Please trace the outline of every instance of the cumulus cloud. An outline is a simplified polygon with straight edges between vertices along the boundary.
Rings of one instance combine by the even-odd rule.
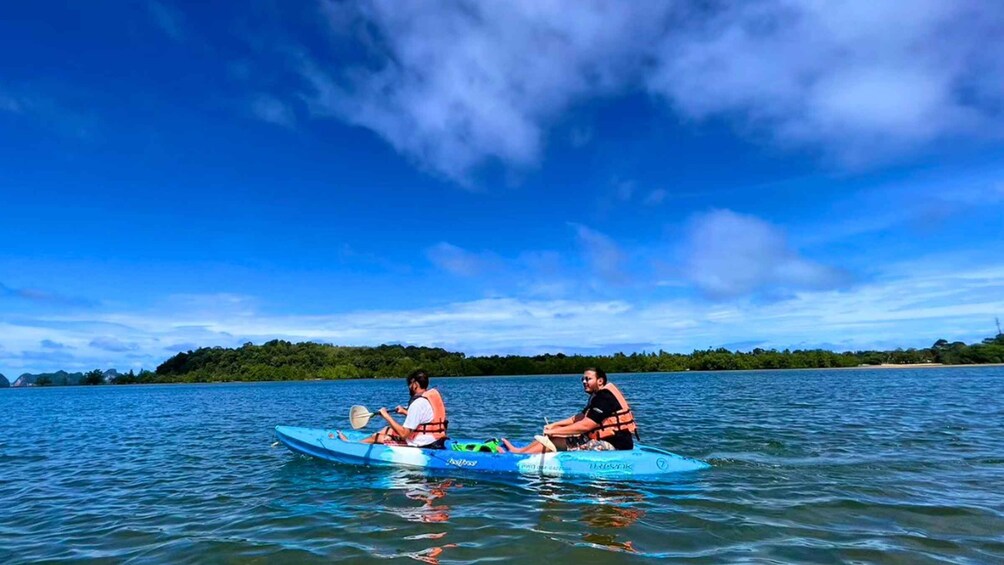
[[[659,61],[648,83],[650,89],[670,101],[675,109],[690,117],[701,118],[717,114],[734,114],[782,142],[814,144],[848,163],[868,162],[946,137],[999,135],[994,131],[1002,124],[999,105],[1004,97],[1004,83],[989,84],[982,75],[989,69],[1004,69],[1004,42],[999,32],[1004,13],[999,7],[981,3],[923,0],[909,4],[823,3],[801,0],[726,4],[697,25],[680,28],[660,46]]]
[[[332,35],[369,49],[366,65],[323,64],[323,57],[303,56],[300,70],[313,88],[307,97],[315,114],[335,117],[375,131],[403,154],[439,174],[466,184],[477,167],[496,161],[515,168],[533,167],[540,159],[549,128],[564,111],[589,98],[634,91],[649,92],[678,114],[696,120],[719,116],[735,119],[745,131],[789,145],[814,147],[845,163],[859,165],[891,157],[943,139],[998,137],[1004,123],[1000,109],[1004,99],[1004,33],[1004,10],[992,2],[923,0],[909,3],[822,3],[811,0],[769,0],[733,3],[623,3],[606,0],[578,2],[571,11],[565,3],[526,0],[513,2],[387,3],[381,1],[325,7]]]
[[[578,99],[617,91],[641,75],[647,46],[660,35],[669,7],[602,0],[568,10],[565,4],[553,2],[396,4],[377,2],[359,4],[353,16],[372,33],[370,65],[341,72],[309,61],[303,65],[304,76],[314,85],[313,108],[318,114],[331,115],[375,131],[404,154],[439,173],[461,182],[469,182],[472,170],[493,159],[514,167],[533,167],[542,151],[546,127]],[[348,18],[343,10],[328,11],[333,31],[344,28]]]
[[[780,229],[752,216],[743,215],[727,210],[716,210],[695,217],[690,225],[686,245],[687,277],[701,290],[712,297],[729,298],[764,290],[774,292],[783,289],[824,289],[837,287],[846,277],[841,271],[801,258],[790,246],[784,234]]]

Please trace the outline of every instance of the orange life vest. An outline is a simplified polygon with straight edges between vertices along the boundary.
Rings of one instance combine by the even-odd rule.
[[[611,383],[607,383],[601,390],[607,390],[611,392],[620,405],[621,409],[602,421],[598,427],[587,434],[590,439],[604,439],[612,436],[619,431],[626,431],[637,435],[637,427],[635,423],[632,411],[629,404],[616,386]]]
[[[412,434],[429,434],[433,436],[437,439],[447,438],[446,434],[448,423],[445,406],[441,394],[435,389],[429,389],[417,397],[425,398],[429,401],[433,412],[433,418],[430,422],[418,425]]]

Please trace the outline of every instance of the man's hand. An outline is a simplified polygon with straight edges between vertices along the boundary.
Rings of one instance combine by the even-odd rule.
[[[400,405],[398,405],[395,410],[397,414],[403,415],[407,415],[408,413],[407,409],[406,409]]]
[[[385,407],[381,407],[379,410],[379,414],[386,419],[390,419],[389,413]]]

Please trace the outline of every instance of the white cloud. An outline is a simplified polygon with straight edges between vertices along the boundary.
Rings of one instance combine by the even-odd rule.
[[[392,4],[376,2],[360,5],[357,14],[377,36],[370,66],[353,68],[348,74],[307,62],[303,72],[316,88],[312,109],[319,114],[332,115],[375,131],[402,153],[445,176],[466,184],[475,168],[494,159],[513,167],[533,167],[541,152],[547,127],[576,100],[622,89],[628,77],[640,76],[647,45],[659,37],[668,8],[601,0],[569,10],[565,4],[554,2],[477,3],[473,2]],[[344,29],[346,13],[337,11],[331,18],[332,29]]]
[[[784,234],[780,229],[752,216],[738,214],[728,210],[717,210],[696,216],[691,223],[685,246],[687,278],[708,295],[720,298],[730,298],[767,289],[775,291],[782,289],[823,289],[835,287],[843,281],[844,275],[838,270],[801,258],[790,246]]]
[[[549,127],[566,111],[582,100],[630,91],[647,91],[668,102],[671,109],[694,120],[723,114],[739,121],[749,131],[788,145],[808,145],[849,164],[858,165],[892,157],[942,139],[998,137],[1004,125],[999,109],[1004,99],[1004,37],[998,31],[1004,22],[1004,10],[992,2],[923,0],[910,3],[822,3],[811,0],[773,0],[699,6],[663,3],[578,2],[571,11],[565,3],[527,0],[511,2],[395,3],[372,2],[324,11],[336,38],[358,40],[359,36],[344,31],[361,22],[370,51],[366,66],[328,68],[306,57],[301,70],[316,89],[308,98],[315,113],[333,116],[375,131],[402,153],[438,173],[467,184],[476,168],[494,160],[516,168],[533,167],[540,158]]]
[[[1004,11],[995,5],[972,2],[917,1],[910,4],[821,3],[803,0],[727,4],[725,9],[697,25],[681,29],[662,45],[659,63],[649,84],[652,91],[668,98],[676,109],[696,119],[716,114],[732,114],[783,142],[815,145],[848,163],[868,162],[900,153],[937,139],[959,136],[996,136],[1002,120],[994,108],[1004,97],[1004,84],[990,85],[981,78],[988,68],[1000,69],[1004,63],[1004,41],[995,30],[1004,19]],[[977,99],[968,92],[979,82],[985,99]]]
[[[927,346],[938,338],[974,342],[994,332],[993,317],[1004,311],[1004,265],[995,262],[973,269],[971,258],[940,256],[886,266],[875,281],[844,290],[801,290],[779,300],[766,303],[747,300],[717,303],[688,299],[634,302],[623,300],[580,301],[503,298],[459,302],[439,307],[404,310],[374,310],[312,315],[269,315],[252,306],[257,301],[232,295],[228,304],[211,314],[207,306],[219,296],[191,297],[145,312],[95,312],[42,316],[30,322],[0,315],[0,365],[9,374],[38,370],[155,367],[175,349],[209,346],[236,347],[247,341],[259,343],[273,339],[308,340],[346,345],[373,345],[392,342],[443,347],[469,353],[529,353],[592,350],[610,352],[619,348],[682,351],[744,341],[767,347],[814,346],[827,343],[842,349],[855,349]],[[66,345],[63,350],[38,349],[44,339]]]
[[[492,255],[488,253],[477,254],[446,242],[440,242],[426,250],[426,255],[434,265],[452,274],[465,277],[477,276],[496,267],[497,259]]]

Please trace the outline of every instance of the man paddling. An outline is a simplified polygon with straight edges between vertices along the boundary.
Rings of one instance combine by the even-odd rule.
[[[522,448],[516,447],[506,439],[501,440],[512,453],[542,453],[546,451],[615,450],[633,450],[633,434],[637,435],[637,429],[630,406],[617,387],[610,383],[605,372],[597,368],[589,368],[583,374],[582,379],[583,389],[590,397],[586,407],[579,413],[569,418],[544,426],[544,435]]]
[[[386,408],[380,408],[379,413],[389,425],[361,441],[361,443],[395,445],[406,445],[418,447],[435,447],[445,441],[448,423],[444,401],[438,390],[429,388],[429,375],[423,370],[417,370],[405,377],[411,398],[407,409],[397,405],[396,412],[406,416],[403,424],[398,423],[388,412]],[[339,431],[337,436],[344,441],[349,441],[347,437]]]

